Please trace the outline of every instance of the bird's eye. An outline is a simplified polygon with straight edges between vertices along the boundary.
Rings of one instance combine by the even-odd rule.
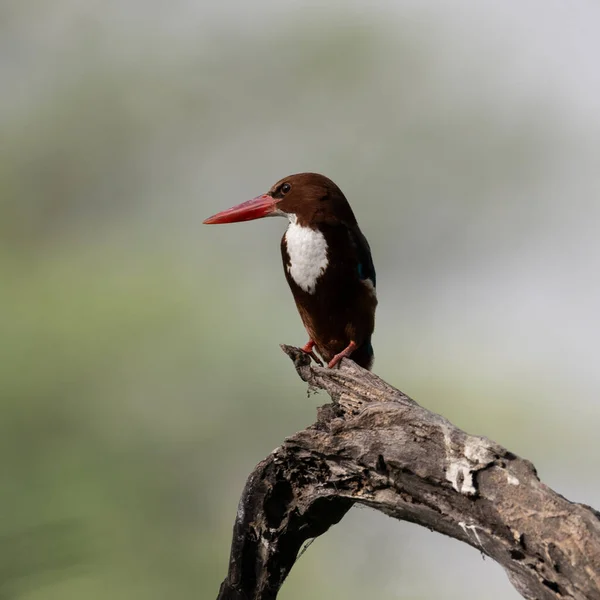
[[[291,190],[291,186],[289,183],[285,183],[281,186],[280,190],[282,194],[286,194]]]

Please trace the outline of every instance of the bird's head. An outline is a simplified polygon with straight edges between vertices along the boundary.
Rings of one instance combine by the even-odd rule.
[[[301,173],[286,177],[274,184],[268,192],[253,199],[216,214],[205,220],[203,224],[221,224],[252,220],[269,216],[283,216],[301,224],[310,225],[321,223],[343,222],[347,224],[355,224],[356,220],[346,199],[338,186],[325,176],[314,173]]]

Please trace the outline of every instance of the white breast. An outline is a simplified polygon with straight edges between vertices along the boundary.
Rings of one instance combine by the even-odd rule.
[[[323,234],[317,230],[296,224],[295,219],[290,222],[285,237],[290,262],[288,270],[293,279],[300,288],[311,294],[315,293],[317,281],[328,265],[327,248],[327,243]]]

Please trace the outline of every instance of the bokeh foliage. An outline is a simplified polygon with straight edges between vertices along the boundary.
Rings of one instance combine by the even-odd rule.
[[[5,85],[0,103],[0,431],[2,486],[0,497],[0,599],[213,598],[226,568],[230,532],[240,491],[250,468],[287,435],[311,422],[320,397],[310,398],[278,350],[277,342],[304,343],[304,336],[281,274],[276,242],[282,228],[270,223],[222,230],[201,228],[202,217],[257,194],[287,172],[312,169],[331,175],[349,195],[374,251],[382,298],[376,342],[377,372],[467,429],[494,437],[512,449],[557,461],[587,426],[581,422],[596,409],[583,402],[573,404],[584,418],[563,419],[556,408],[568,383],[521,366],[532,356],[487,325],[504,314],[494,286],[519,263],[535,237],[554,230],[541,218],[556,207],[544,191],[565,145],[576,143],[543,89],[517,94],[506,77],[515,65],[499,56],[456,64],[445,61],[447,34],[427,19],[387,17],[375,10],[349,14],[277,12],[258,26],[177,2],[167,15],[159,6],[64,2],[54,4],[9,2],[0,7],[1,71]],[[360,511],[305,554],[284,591],[283,598],[383,597],[428,598],[448,586],[426,575],[440,570],[433,544],[445,558],[450,546]],[[501,575],[487,566],[486,576],[499,582],[497,598],[514,594]],[[451,547],[465,564],[476,564],[477,554]],[[398,562],[402,587],[394,585],[390,566]],[[456,582],[461,598],[482,596]],[[570,461],[599,459],[574,449]],[[526,301],[516,292],[505,294],[514,307]],[[555,394],[541,424],[539,412],[549,398]]]

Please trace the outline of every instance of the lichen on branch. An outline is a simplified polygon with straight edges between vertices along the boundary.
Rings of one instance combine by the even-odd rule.
[[[298,348],[282,346],[302,379],[312,388],[327,390],[333,402],[320,408],[316,423],[290,437],[255,468],[248,478],[235,522],[228,575],[221,586],[219,600],[262,600],[275,599],[304,542],[326,532],[329,527],[339,522],[354,503],[365,504],[399,520],[408,520],[470,544],[503,566],[511,582],[524,598],[543,600],[600,600],[600,514],[588,506],[570,502],[541,483],[532,464],[488,439],[463,432],[441,416],[427,411],[406,395],[346,358],[336,370],[312,365],[308,356]]]

